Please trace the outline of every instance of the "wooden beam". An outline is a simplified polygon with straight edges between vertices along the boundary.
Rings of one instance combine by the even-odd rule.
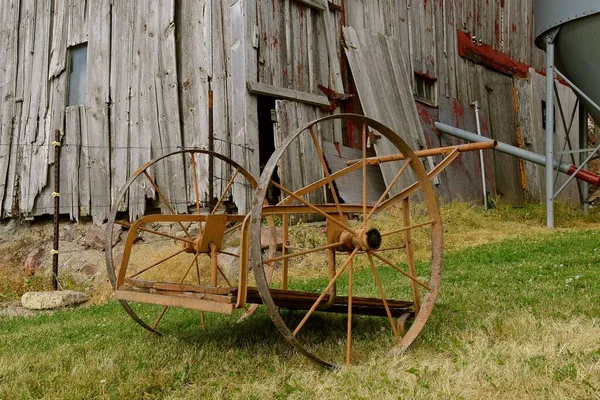
[[[200,299],[177,296],[170,296],[162,294],[155,294],[139,292],[135,292],[126,290],[115,290],[115,298],[118,300],[122,300],[161,305],[171,307],[178,307],[195,310],[220,313],[230,315],[233,309],[233,304],[228,304]]]
[[[304,4],[310,7],[321,11],[325,11],[325,9],[324,5],[319,2],[315,0],[294,0],[300,3]]]
[[[310,93],[302,92],[290,89],[282,88],[267,84],[248,81],[247,85],[249,92],[255,94],[262,95],[309,104],[319,106],[329,106],[330,103],[326,96],[315,95]]]

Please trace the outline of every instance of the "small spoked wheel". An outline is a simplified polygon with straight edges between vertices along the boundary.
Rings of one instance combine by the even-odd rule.
[[[184,317],[180,308],[196,310],[200,322],[204,327],[204,311],[230,313],[235,304],[226,304],[227,296],[234,296],[241,280],[246,282],[246,277],[240,277],[239,260],[247,256],[247,248],[242,231],[249,228],[247,215],[235,205],[236,194],[256,187],[256,181],[245,169],[227,157],[204,149],[189,149],[174,152],[157,158],[145,164],[134,173],[119,192],[108,223],[106,254],[108,274],[115,291],[115,296],[130,316],[139,324],[151,332],[159,333],[159,328],[168,319],[170,324],[183,324],[190,321],[189,316]],[[210,180],[206,173],[209,162],[218,171],[219,177]],[[275,244],[272,240],[262,246],[271,250]],[[244,199],[245,193],[238,197]]]
[[[421,331],[430,315],[439,290],[443,254],[441,217],[429,176],[415,154],[399,136],[386,126],[360,115],[340,114],[319,119],[291,133],[276,150],[263,170],[253,201],[250,232],[250,255],[259,293],[269,315],[285,339],[299,351],[317,363],[332,367],[369,353],[373,337],[387,337],[402,349],[410,346]],[[320,132],[329,127],[333,119],[340,119],[348,129],[358,129],[361,139],[360,157],[335,170],[330,167],[331,154],[325,151]],[[304,146],[312,142],[312,153],[322,168],[321,175],[290,180],[288,174],[275,174],[278,165],[302,165],[301,160],[295,160],[299,140]],[[268,259],[259,251],[261,233],[265,228],[264,219],[269,217],[280,219],[283,229],[284,248],[279,256]],[[379,174],[380,164],[390,160],[372,154],[370,138],[379,137],[390,142],[403,159],[386,164],[387,177],[378,192],[368,183]],[[281,264],[270,286],[266,278],[267,267],[276,262]],[[278,203],[265,206],[265,193],[279,192]]]

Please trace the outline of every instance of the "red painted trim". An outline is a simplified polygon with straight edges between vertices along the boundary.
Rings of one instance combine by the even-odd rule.
[[[494,49],[490,45],[473,43],[469,34],[461,30],[457,30],[458,50],[460,56],[476,63],[508,75],[524,78],[528,76],[529,67],[527,64],[519,62],[511,58],[509,55]]]
[[[600,186],[600,176],[597,175],[589,171],[581,169],[576,175],[576,178],[589,183],[595,186]],[[568,173],[569,175],[573,175],[577,169],[578,168],[572,165],[569,169]]]

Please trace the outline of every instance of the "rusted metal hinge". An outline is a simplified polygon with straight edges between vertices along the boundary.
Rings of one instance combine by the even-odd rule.
[[[323,107],[323,110],[327,112],[331,112],[340,106],[342,101],[345,101],[356,96],[353,94],[344,94],[338,93],[331,89],[322,85],[318,85],[318,88],[326,95],[330,102],[330,106]]]
[[[328,5],[329,11],[342,12],[343,12],[343,7],[332,2],[333,1],[328,1]]]

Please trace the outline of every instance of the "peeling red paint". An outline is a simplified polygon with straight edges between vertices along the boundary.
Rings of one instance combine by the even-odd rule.
[[[302,80],[304,74],[303,73],[303,66],[301,62],[300,61],[297,65],[298,81],[298,85],[300,89],[303,89]]]
[[[434,127],[435,125],[436,120],[431,116],[429,112],[429,108],[425,105],[418,102],[416,102],[418,114],[423,125],[425,125]]]
[[[456,99],[452,99],[452,112],[454,119],[454,126],[459,127],[464,127],[465,125],[465,110],[464,106],[460,101]]]
[[[498,45],[499,44],[501,40],[500,25],[497,19],[494,24],[494,29],[495,41]]]
[[[284,83],[285,81],[288,85],[290,84],[289,79],[289,73],[288,68],[284,68],[283,71],[283,77]]]
[[[512,31],[513,33],[517,33],[517,26],[516,24],[512,24]]]
[[[507,54],[493,49],[491,45],[485,44],[479,45],[471,42],[471,38],[468,34],[458,29],[457,34],[459,55],[476,63],[498,71],[505,74],[524,78],[528,76],[529,67],[527,64],[519,62],[513,59]]]
[[[568,83],[565,80],[558,76],[555,76],[555,80],[562,84],[563,85],[569,87]],[[541,70],[535,69],[535,72],[545,77],[546,76],[546,72],[545,70]]]
[[[433,76],[427,72],[424,72],[416,71],[413,73],[417,76],[426,80],[433,81],[433,82],[437,81],[437,77]]]

